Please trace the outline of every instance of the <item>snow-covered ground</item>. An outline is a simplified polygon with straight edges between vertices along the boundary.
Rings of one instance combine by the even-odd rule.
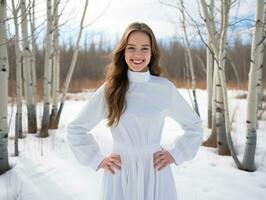
[[[0,200],[98,200],[101,190],[102,171],[95,172],[89,168],[79,165],[69,148],[66,139],[66,126],[77,114],[81,110],[85,103],[92,93],[88,92],[73,95],[69,95],[69,98],[80,100],[68,100],[65,104],[59,129],[50,132],[50,137],[43,139],[27,134],[25,139],[20,140],[19,144],[20,148],[20,157],[12,157],[14,151],[13,144],[15,107],[13,110],[9,106],[9,111],[11,119],[9,144],[10,162],[13,168],[11,170],[0,176]],[[200,147],[199,151],[194,159],[179,166],[173,166],[172,169],[174,174],[179,200],[266,200],[266,120],[259,122],[257,141],[256,162],[257,170],[252,173],[238,170],[231,157],[217,155],[216,149],[212,148]],[[234,113],[232,137],[238,153],[238,157],[242,160],[244,150],[245,138],[245,121],[246,99],[234,99],[237,91],[229,91],[230,114]],[[104,120],[93,131],[98,142],[103,152],[107,154],[111,151],[112,139],[109,131],[104,125]],[[182,131],[178,125],[170,119],[167,119],[163,134],[162,144],[166,144],[171,143],[178,134],[182,134]],[[210,133],[206,127],[207,117],[207,95],[205,90],[198,90],[198,97],[201,116],[204,121],[204,138],[207,138]],[[180,89],[181,94],[189,101],[187,90]],[[41,113],[42,106],[38,104],[38,113]]]

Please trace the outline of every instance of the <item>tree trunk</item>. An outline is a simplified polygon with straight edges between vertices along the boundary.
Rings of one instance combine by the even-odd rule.
[[[258,84],[257,86],[258,78],[258,73],[260,66],[260,53],[261,49],[260,45],[264,45],[261,43],[263,32],[263,12],[264,0],[257,0],[256,21],[253,38],[252,44],[251,55],[251,60],[249,76],[248,92],[247,99],[247,116],[246,123],[247,127],[246,142],[243,160],[243,168],[248,171],[255,171],[255,161],[254,163],[255,158],[256,144],[257,135],[256,131],[257,125],[256,127],[257,119],[257,105],[258,101],[257,96],[258,98],[257,92]]]
[[[50,115],[50,103],[51,89],[51,85],[52,79],[51,81],[52,75],[52,58],[53,56],[52,45],[52,5],[51,0],[47,0],[47,8],[46,6],[47,12],[47,27],[46,34],[45,61],[44,68],[45,66],[44,73],[44,103],[42,121],[41,128],[40,132],[38,136],[41,137],[47,137],[49,136],[48,132]]]
[[[224,68],[224,64],[223,64],[225,56],[225,45],[226,33],[228,25],[229,12],[230,8],[231,2],[230,0],[222,0],[221,3],[222,7],[221,12],[222,21],[221,26],[219,40],[215,37],[217,31],[216,30],[214,25],[211,21],[210,13],[209,12],[207,8],[208,7],[205,1],[206,0],[201,0],[202,9],[204,14],[206,26],[211,39],[212,48],[214,52],[215,62],[217,62],[218,72],[220,80],[222,92],[222,96],[224,107],[223,107],[225,123],[225,127],[226,131],[225,132],[230,152],[236,164],[239,169],[242,169],[242,165],[237,157],[233,144],[230,132],[230,125],[228,107],[227,91],[225,73]]]
[[[213,89],[212,90],[211,95],[212,93],[211,100],[211,108],[212,106],[211,112],[212,110],[211,117],[211,134],[208,139],[204,142],[203,141],[203,146],[212,147],[217,147],[217,135],[216,118],[216,100],[217,96],[216,85],[218,84],[217,82],[217,78],[218,74],[217,71],[217,67],[214,67],[213,78],[211,82],[212,82],[212,86],[210,86],[208,87]],[[217,64],[216,62],[213,64]]]
[[[196,94],[196,78],[194,70],[194,65],[192,55],[190,49],[190,45],[187,34],[186,25],[186,21],[184,11],[184,7],[183,0],[180,0],[181,5],[180,12],[181,10],[182,20],[182,25],[184,33],[185,49],[187,53],[188,59],[188,67],[190,72],[191,78],[192,91],[193,97],[193,106],[196,113],[200,116],[199,110],[198,107],[197,99]]]
[[[36,104],[37,100],[37,88],[36,71],[36,49],[37,51],[36,37],[35,30],[36,32],[35,21],[35,0],[32,0],[32,3],[31,8],[29,12],[30,21],[31,27],[31,41],[32,49],[30,58],[31,66],[31,71],[33,87],[33,96],[35,104]]]
[[[21,66],[21,53],[19,45],[19,34],[18,17],[17,13],[18,13],[20,7],[19,5],[17,9],[15,6],[14,0],[12,0],[12,7],[14,19],[15,36],[14,37],[15,46],[16,64],[16,102],[17,108],[16,112],[15,129],[15,143],[14,141],[15,156],[18,156],[19,154],[18,143],[18,138],[22,138],[23,137],[22,132],[22,82],[21,75],[22,77]]]
[[[263,71],[262,73],[263,66],[263,62],[264,48],[264,44],[260,45],[260,49],[259,64],[258,79],[258,91],[257,89],[258,97],[258,108],[257,112],[262,109],[263,109],[263,82],[262,77]],[[264,25],[262,36],[262,40],[261,42],[263,43],[265,39],[266,33],[266,28],[265,24],[266,20],[266,3],[264,3],[263,23]]]
[[[226,135],[225,119],[224,110],[224,106],[223,95],[221,85],[221,81],[219,76],[217,74],[217,79],[218,79],[216,87],[216,93],[217,91],[216,100],[216,126],[217,134],[218,154],[221,155],[230,155],[230,153],[227,142]]]
[[[207,81],[208,101],[208,128],[211,128],[211,134],[208,139],[204,142],[203,143],[204,146],[211,147],[217,147],[217,137],[216,118],[216,98],[217,94],[216,90],[217,74],[217,70],[218,69],[214,68],[214,64],[217,64],[217,62],[214,63],[214,52],[212,48],[212,39],[210,35],[209,31],[207,31],[208,38],[207,55],[206,60],[207,58]],[[209,16],[209,23],[214,23],[214,18],[213,20],[214,12],[214,2],[215,1],[211,0],[209,6],[206,8],[208,8]]]
[[[208,43],[209,49],[208,47],[206,51],[207,51],[207,58],[206,56],[207,62],[207,84],[208,102],[208,128],[211,128],[212,126],[212,98],[213,92],[212,94],[213,88],[213,82],[212,84],[213,76],[213,70],[214,62],[213,55],[209,48],[212,46],[211,45],[210,41],[208,38]]]
[[[8,98],[8,73],[9,69],[8,64],[7,45],[6,30],[6,2],[5,0],[1,0],[0,3],[0,36],[1,34],[0,41],[0,64],[1,68],[0,73],[0,80],[1,84],[0,87],[1,91],[0,100],[0,175],[10,169],[8,157],[8,124],[7,120]]]
[[[31,53],[30,51],[28,31],[28,23],[26,6],[26,2],[25,0],[21,0],[21,5],[22,19],[23,19],[21,23],[22,28],[23,46],[23,69],[25,81],[24,87],[27,106],[28,124],[28,132],[31,133],[36,133],[37,131],[37,126],[36,109],[36,105],[34,101],[33,85],[33,83],[30,58]]]
[[[59,71],[60,67],[60,56],[59,37],[59,28],[58,23],[59,19],[58,10],[59,2],[58,0],[54,0],[54,5],[53,24],[53,30],[54,28],[53,37],[54,52],[53,61],[53,77],[52,94],[52,98],[53,104],[51,113],[50,118],[50,129],[55,129],[59,126],[58,125],[56,122],[56,117],[58,110],[58,98],[60,94],[59,87],[60,75]]]
[[[83,24],[87,8],[88,4],[88,0],[86,0],[83,12],[82,18],[81,18],[79,34],[76,42],[74,51],[73,56],[71,62],[71,64],[68,71],[66,79],[64,83],[63,89],[62,90],[62,94],[60,100],[60,107],[56,117],[57,122],[57,126],[58,126],[60,119],[61,114],[63,109],[64,104],[65,96],[68,90],[70,81],[74,70],[78,54],[79,50],[79,46],[80,40],[82,34],[83,28],[84,30]]]

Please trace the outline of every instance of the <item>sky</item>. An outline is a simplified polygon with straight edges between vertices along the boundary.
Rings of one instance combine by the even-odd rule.
[[[92,30],[98,32],[104,32],[120,36],[126,27],[132,22],[137,21],[146,23],[151,27],[158,38],[178,37],[182,37],[182,29],[180,25],[180,12],[175,8],[164,5],[158,0],[99,0],[90,0],[88,11],[86,18],[86,23],[90,23],[98,16],[102,13],[105,8],[107,8],[103,15],[88,28],[87,31]],[[252,0],[241,0],[239,4],[235,4],[231,13],[231,18],[237,17],[240,18],[244,18],[248,17],[252,19],[255,12],[255,5],[256,1]],[[70,0],[67,7],[67,13],[71,13],[73,21],[75,24],[80,18],[76,13],[77,11],[80,15],[85,1],[76,1]],[[197,0],[184,0],[185,6],[192,17],[197,21],[202,22],[199,13],[199,6]],[[195,30],[192,26],[188,26],[188,31],[190,31],[190,37],[193,38],[197,34]],[[162,0],[165,2],[175,4],[176,0]],[[243,22],[241,26],[245,25]],[[61,21],[64,21],[63,17]]]
[[[151,26],[158,36],[172,36],[176,34],[176,32],[180,32],[180,28],[179,19],[179,12],[174,8],[166,6],[161,4],[159,0],[99,0],[90,0],[88,12],[86,19],[87,22],[91,22],[97,16],[107,7],[106,12],[89,28],[96,30],[103,31],[107,31],[110,33],[121,33],[125,28],[128,24],[134,21],[146,22]],[[241,0],[240,7],[238,12],[240,16],[248,16],[255,12],[255,0]],[[191,16],[197,20],[200,20],[199,13],[198,4],[198,0],[185,0],[185,5]],[[68,8],[67,13],[71,12],[73,15],[78,16],[72,11],[74,10],[81,13],[82,7],[85,1],[80,1],[77,3],[74,1],[70,0]],[[169,0],[163,2],[173,3],[177,1]],[[237,12],[232,11],[232,17]],[[74,21],[79,20],[78,17],[75,17]],[[235,8],[238,6],[236,4]],[[110,3],[108,7],[109,1]]]
[[[158,0],[89,0],[88,8],[85,20],[86,27],[84,31],[83,38],[89,38],[88,40],[92,41],[90,36],[93,32],[93,39],[97,44],[97,40],[101,37],[111,44],[115,42],[130,23],[136,21],[147,23],[153,30],[157,38],[162,39],[168,39],[173,37],[178,38],[182,38],[182,29],[180,23],[180,12],[175,8],[164,5]],[[60,34],[61,42],[67,42],[71,38],[76,38],[79,29],[79,25],[85,2],[85,0],[62,0],[58,10],[63,11],[60,20]],[[256,7],[256,0],[241,0],[235,4],[231,12],[231,18],[232,20],[236,18],[241,19],[246,18],[253,20]],[[41,0],[36,0],[36,24],[40,25],[39,30],[45,30],[44,21],[46,18],[45,1]],[[202,23],[199,13],[199,9],[198,0],[184,0],[185,6],[191,16],[198,22]],[[251,20],[247,20],[237,24],[239,30],[235,30],[235,34],[240,35],[245,38],[250,35],[250,29],[246,29],[252,25]],[[192,40],[198,38],[196,29],[191,24],[188,25],[189,37]],[[173,4],[179,0],[161,0],[161,1]],[[8,29],[12,29],[11,25]],[[42,34],[40,34],[41,39]]]

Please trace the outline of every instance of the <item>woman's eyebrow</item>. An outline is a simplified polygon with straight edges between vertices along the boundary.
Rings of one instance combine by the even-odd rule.
[[[149,44],[145,44],[140,46],[145,46],[150,47],[150,45]],[[131,43],[127,44],[128,45],[133,46],[137,46],[134,44],[129,44]]]

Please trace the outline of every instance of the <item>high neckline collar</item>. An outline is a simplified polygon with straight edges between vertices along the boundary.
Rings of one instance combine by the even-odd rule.
[[[149,81],[150,77],[150,73],[149,70],[144,72],[137,72],[129,70],[128,71],[128,78],[130,82],[145,82]]]

